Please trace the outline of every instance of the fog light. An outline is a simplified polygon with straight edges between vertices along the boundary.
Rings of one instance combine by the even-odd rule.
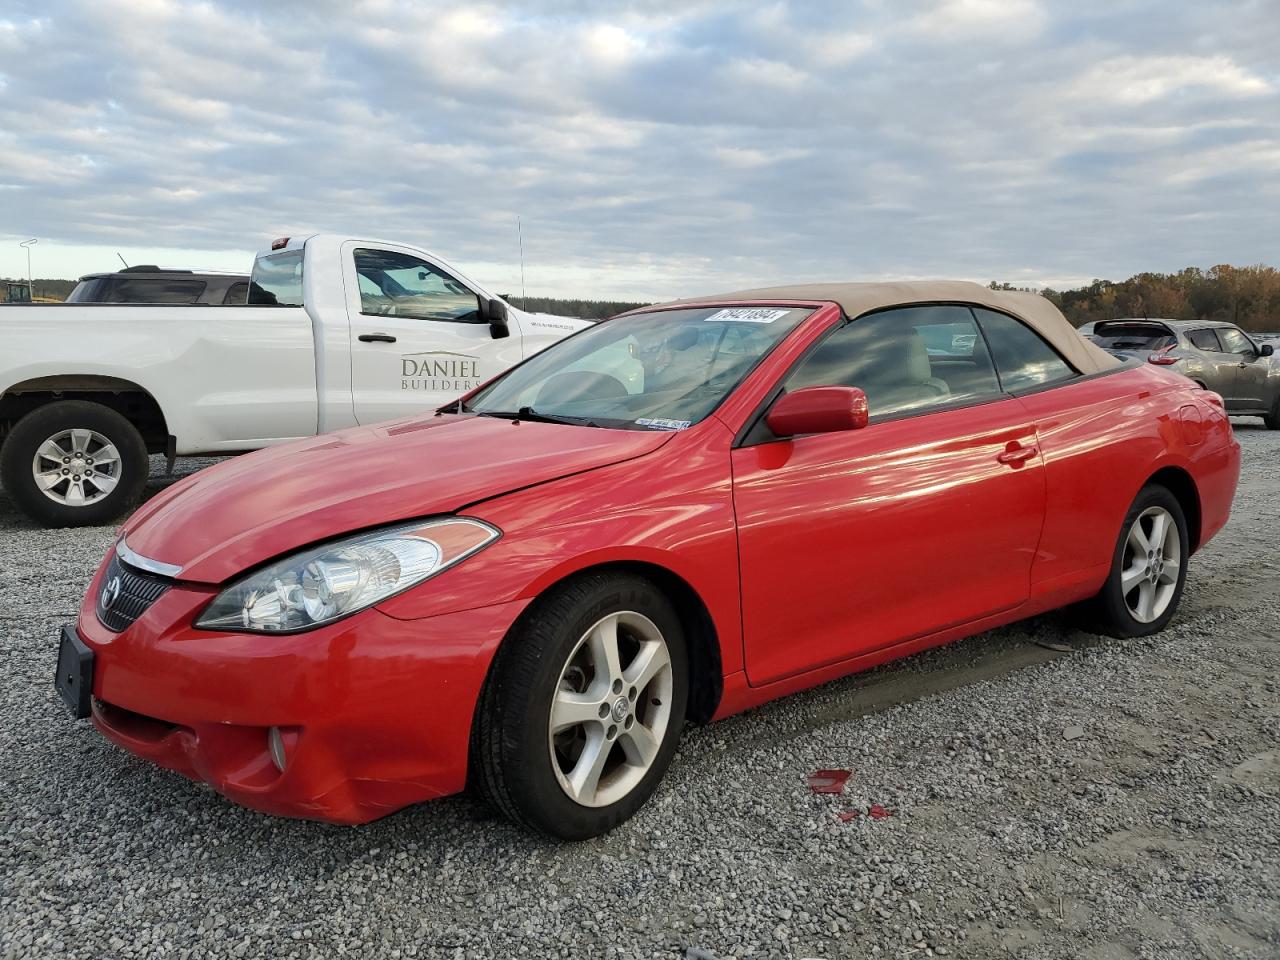
[[[287,760],[284,742],[279,727],[270,727],[267,735],[269,753],[274,764],[281,772],[285,772]]]

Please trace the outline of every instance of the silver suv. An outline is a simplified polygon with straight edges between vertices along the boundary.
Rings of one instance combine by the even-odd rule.
[[[1280,359],[1275,356],[1272,344],[1256,342],[1240,329],[1230,323],[1157,319],[1117,319],[1086,324],[1079,328],[1079,333],[1117,356],[1142,358],[1151,363],[1170,367],[1222,396],[1229,414],[1262,416],[1269,429],[1280,429]]]

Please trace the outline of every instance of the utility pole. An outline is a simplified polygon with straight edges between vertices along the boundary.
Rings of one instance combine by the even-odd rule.
[[[28,269],[28,288],[30,301],[34,303],[34,291],[32,270],[31,263],[31,246],[37,243],[39,239],[33,238],[19,243],[19,246],[26,248]]]
[[[522,301],[522,309],[527,309],[527,295],[525,285],[524,258],[523,253],[522,228],[522,220],[519,215],[517,219],[520,262]]]

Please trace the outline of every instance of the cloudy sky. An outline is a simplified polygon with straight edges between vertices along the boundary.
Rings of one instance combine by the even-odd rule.
[[[776,281],[936,276],[1062,285],[1198,264],[1280,262],[1280,0],[1192,3],[1149,0],[854,0],[770,5],[713,0],[483,4],[336,0],[200,3],[171,0],[0,0],[0,275],[25,275],[26,260],[16,241],[36,236],[35,275],[66,277],[115,266],[117,249],[131,262],[247,269],[253,253],[275,236],[321,231],[404,240],[433,249],[502,291],[518,289],[516,217],[523,218],[529,293],[652,299]]]

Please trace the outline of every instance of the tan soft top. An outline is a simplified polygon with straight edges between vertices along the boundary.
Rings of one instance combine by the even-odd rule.
[[[854,318],[871,311],[889,307],[936,303],[960,303],[988,307],[1015,316],[1033,327],[1082,373],[1089,374],[1120,364],[1119,360],[1078,334],[1052,302],[1036,293],[996,290],[968,281],[902,281],[898,282],[852,282],[807,284],[754,289],[684,300],[679,303],[797,301],[831,301],[840,305],[847,316]]]

